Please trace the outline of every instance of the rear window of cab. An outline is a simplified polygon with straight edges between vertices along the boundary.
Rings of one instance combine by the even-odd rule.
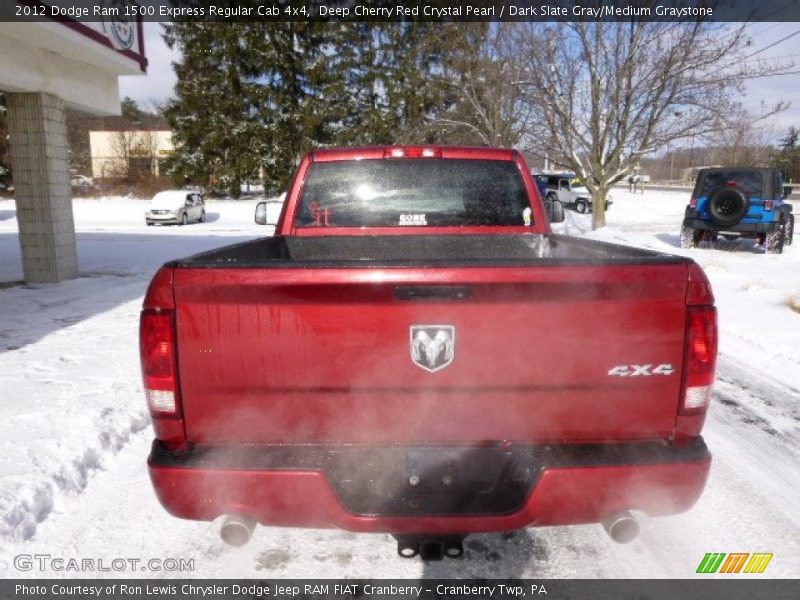
[[[697,197],[707,196],[719,189],[728,186],[735,186],[750,196],[761,196],[763,188],[763,176],[760,171],[736,170],[731,170],[727,171],[714,171],[706,173],[699,183],[695,193]]]
[[[303,186],[295,225],[301,227],[335,227],[472,226],[522,226],[531,224],[530,202],[516,162],[487,160],[426,158],[422,159],[376,159],[323,162],[310,164]]]

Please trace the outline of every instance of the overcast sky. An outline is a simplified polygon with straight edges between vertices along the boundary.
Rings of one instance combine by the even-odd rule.
[[[178,53],[170,50],[161,38],[162,28],[161,24],[152,22],[144,22],[145,42],[145,53],[149,62],[146,76],[128,76],[120,78],[120,98],[128,96],[132,98],[145,108],[151,108],[153,103],[162,104],[172,96],[176,79],[171,63],[179,58]]]
[[[172,96],[175,80],[172,64],[178,57],[177,53],[170,51],[161,38],[162,26],[157,23],[145,22],[145,48],[149,63],[147,76],[124,77],[120,79],[120,97],[130,96],[147,109],[155,103],[162,104]],[[791,102],[791,108],[769,119],[764,125],[774,141],[783,136],[790,125],[800,126],[800,72],[788,75],[755,79],[748,82],[745,94],[742,98],[743,105],[754,116],[760,115],[777,101]],[[749,31],[753,41],[752,60],[764,58],[773,63],[780,61],[783,65],[796,65],[789,70],[800,71],[800,23],[757,23],[750,26]]]

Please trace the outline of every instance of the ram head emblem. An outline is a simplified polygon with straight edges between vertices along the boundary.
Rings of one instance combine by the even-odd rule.
[[[430,372],[435,372],[449,365],[454,360],[455,346],[455,327],[447,325],[412,325],[410,329],[410,339],[411,359],[417,366]]]

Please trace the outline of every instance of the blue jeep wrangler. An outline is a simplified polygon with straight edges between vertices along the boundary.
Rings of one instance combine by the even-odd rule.
[[[755,238],[764,246],[766,253],[781,254],[784,245],[791,245],[795,221],[791,205],[786,200],[792,188],[783,186],[783,179],[779,170],[772,168],[746,168],[724,167],[704,169],[699,172],[689,205],[686,209],[681,231],[681,248],[694,248],[703,240],[716,241],[718,234],[730,240],[740,237]]]

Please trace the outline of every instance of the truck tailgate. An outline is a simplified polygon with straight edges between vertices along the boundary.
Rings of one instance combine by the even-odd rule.
[[[196,442],[276,443],[471,443],[502,440],[523,441],[664,439],[673,433],[680,390],[684,352],[686,264],[609,265],[415,269],[411,268],[290,268],[276,269],[176,268],[174,277],[178,340],[178,363],[187,439]],[[439,347],[432,363],[425,354],[440,330],[452,338],[451,354]]]

